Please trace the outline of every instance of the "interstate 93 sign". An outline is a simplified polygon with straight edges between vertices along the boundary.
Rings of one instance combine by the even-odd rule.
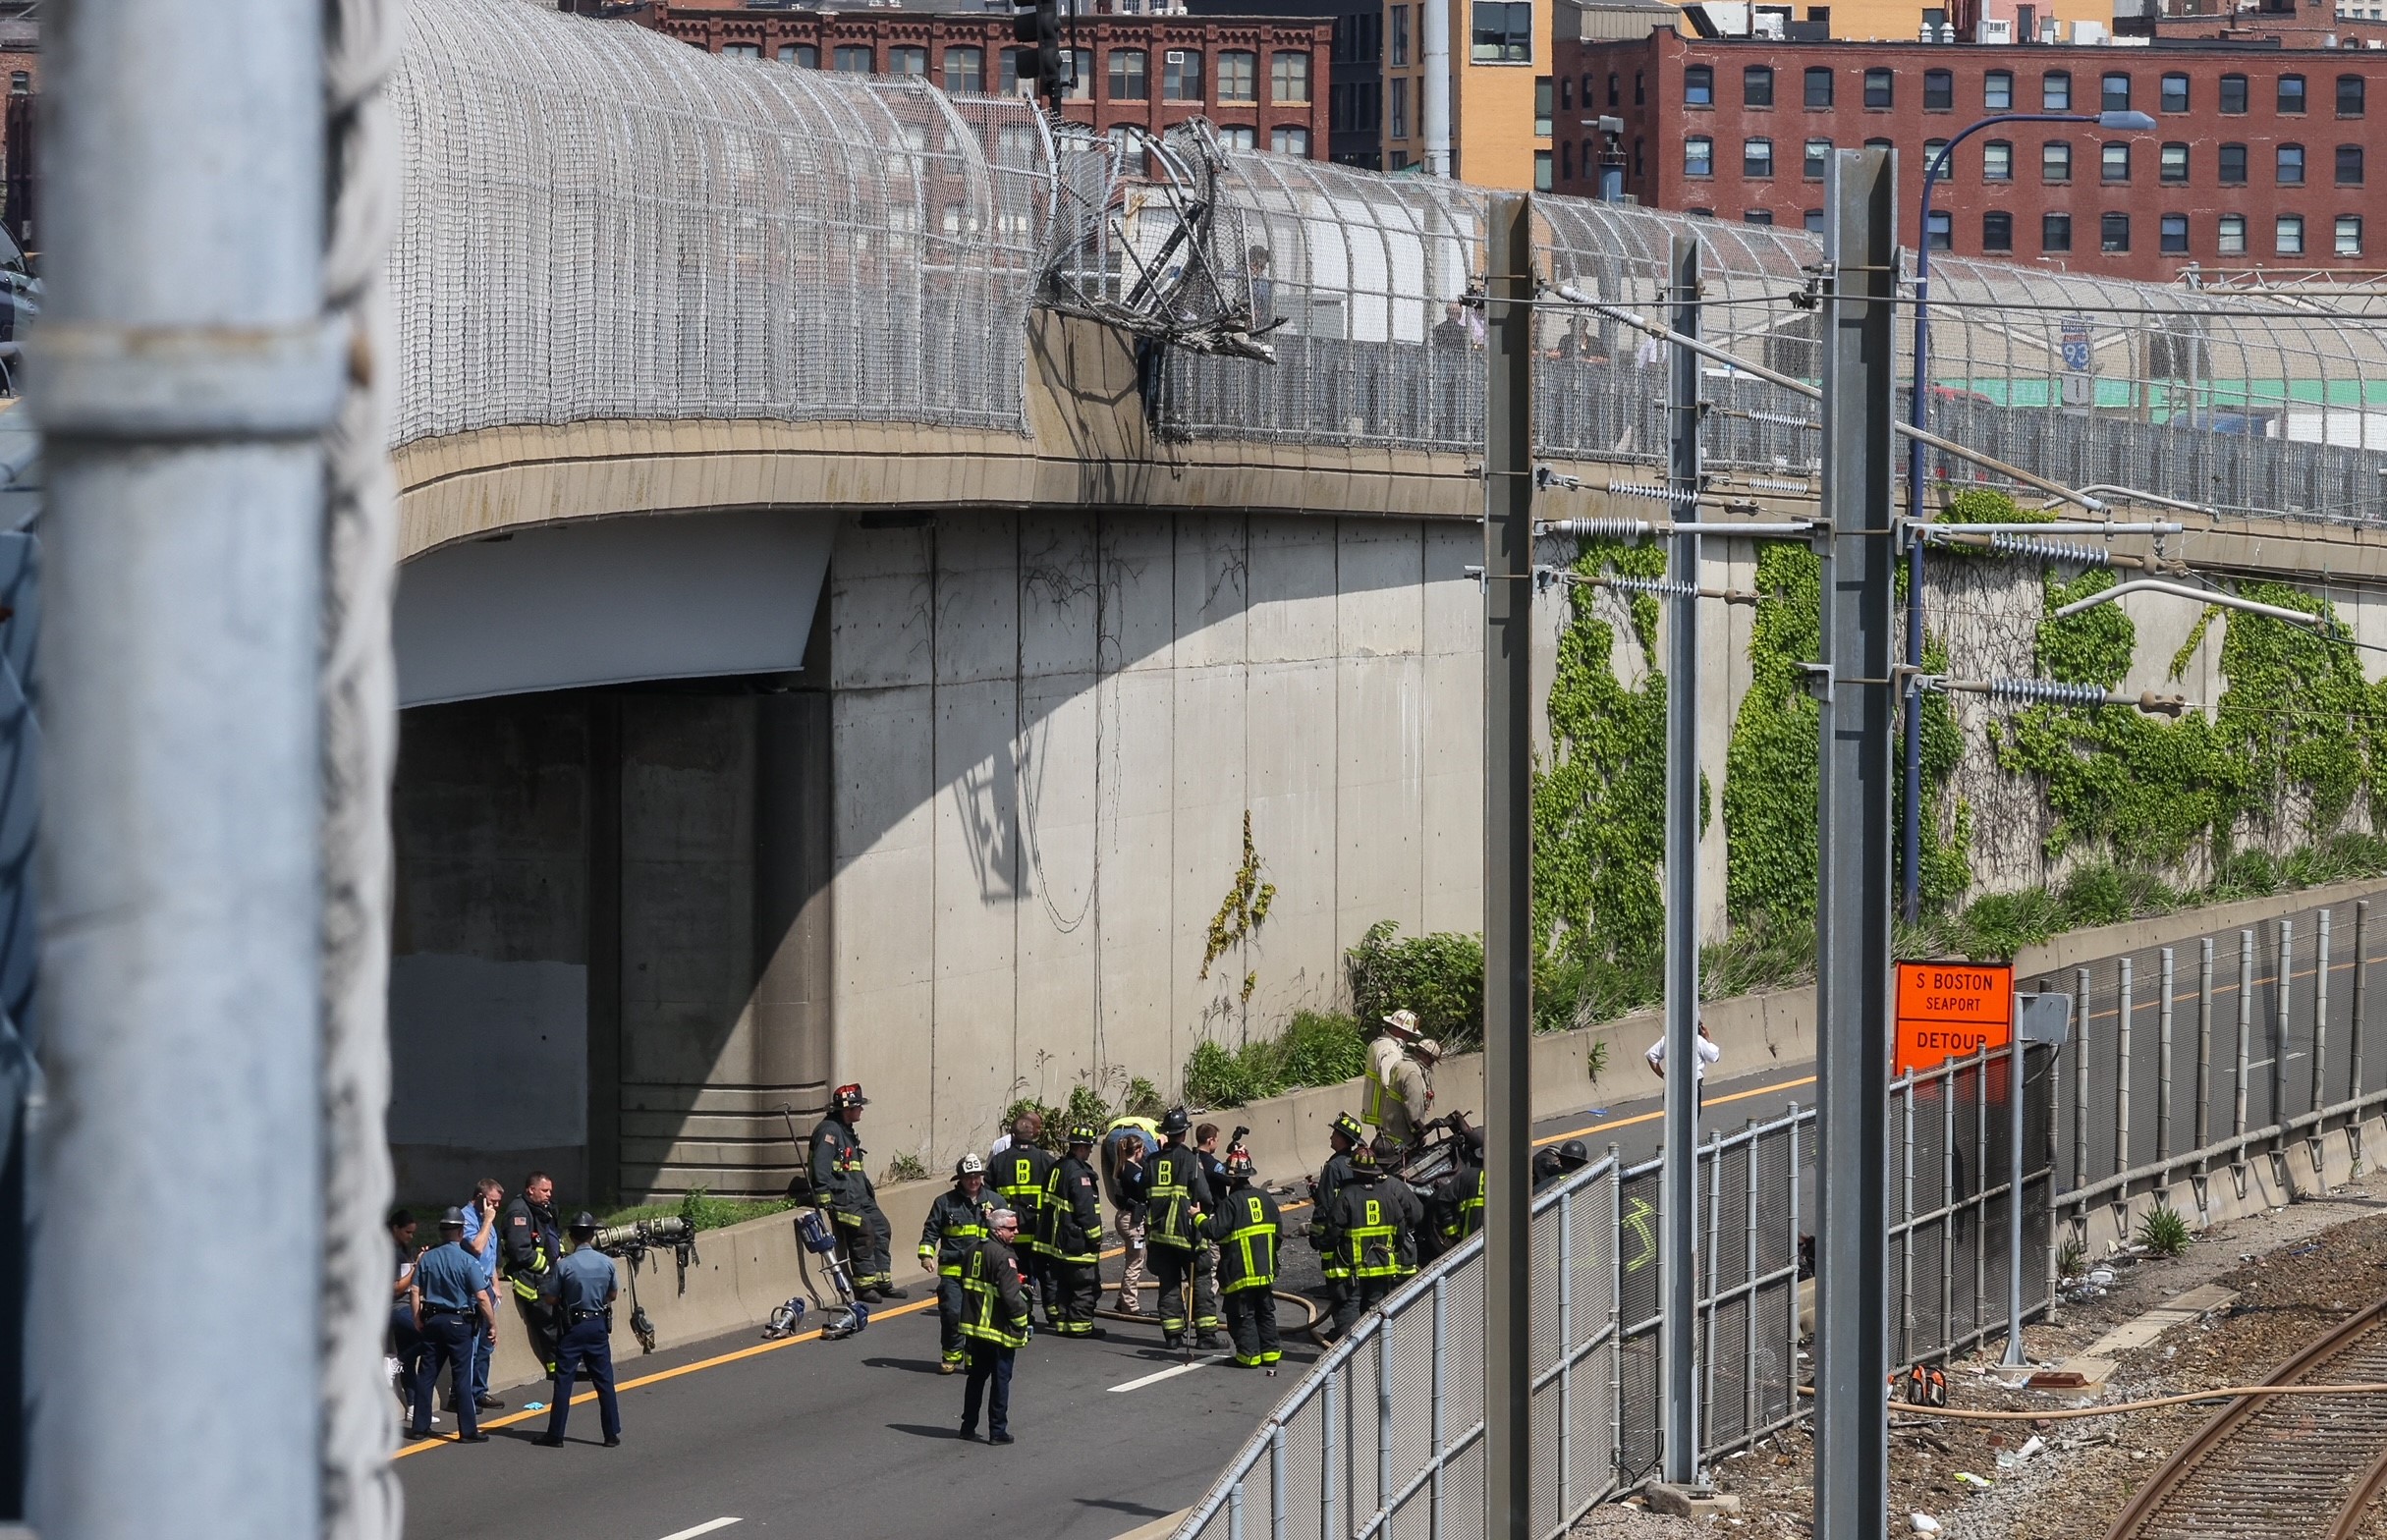
[[[1894,1075],[1935,1068],[1950,1059],[1971,1057],[1984,1047],[1999,1049],[2010,1042],[2016,1005],[2010,964],[1955,962],[1898,962],[1897,968]]]

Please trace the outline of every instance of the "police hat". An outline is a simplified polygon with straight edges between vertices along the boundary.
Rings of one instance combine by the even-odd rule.
[[[599,1227],[596,1218],[590,1211],[581,1211],[574,1219],[569,1227],[572,1232],[587,1231],[592,1233]]]
[[[453,1227],[461,1229],[467,1226],[468,1220],[465,1211],[460,1207],[451,1206],[445,1210],[440,1223],[442,1228]]]

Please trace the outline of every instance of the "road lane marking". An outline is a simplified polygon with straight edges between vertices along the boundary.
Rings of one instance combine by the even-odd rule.
[[[741,1517],[723,1516],[664,1536],[661,1540],[694,1540],[697,1537],[717,1531],[741,1522]]]
[[[1124,1393],[1131,1392],[1223,1361],[1223,1356],[1211,1356],[1173,1366],[1138,1379],[1108,1388],[1110,1393]]]
[[[1664,1112],[1659,1110],[1612,1121],[1604,1120],[1582,1128],[1556,1133],[1532,1140],[1533,1146],[1539,1147],[1598,1132],[1607,1131],[1664,1119]],[[1702,1109],[1815,1084],[1817,1076],[1809,1075],[1747,1090],[1704,1098],[1701,1103]]]

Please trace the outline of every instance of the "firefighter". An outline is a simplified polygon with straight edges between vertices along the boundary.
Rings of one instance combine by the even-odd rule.
[[[1396,1068],[1404,1057],[1405,1046],[1417,1040],[1421,1034],[1418,1018],[1413,1011],[1402,1009],[1380,1018],[1382,1029],[1370,1039],[1366,1047],[1365,1093],[1360,1121],[1370,1127],[1382,1127],[1386,1121],[1388,1092]]]
[[[830,1109],[811,1134],[808,1162],[812,1203],[828,1215],[847,1255],[850,1278],[859,1297],[867,1302],[908,1297],[908,1291],[894,1285],[890,1257],[891,1226],[879,1207],[864,1165],[865,1151],[853,1130],[868,1101],[858,1083],[836,1087]]]
[[[1041,1238],[1045,1316],[1058,1336],[1083,1338],[1103,1336],[1092,1322],[1100,1297],[1099,1254],[1103,1232],[1102,1188],[1091,1160],[1099,1135],[1091,1126],[1080,1125],[1068,1130],[1066,1154],[1054,1164],[1041,1206],[1045,1231]]]
[[[1042,1204],[1055,1162],[1054,1156],[1037,1142],[1042,1134],[1041,1115],[1026,1111],[1013,1121],[1011,1141],[991,1163],[992,1185],[1001,1203],[1016,1212],[1021,1232],[1015,1250],[1031,1301],[1037,1295],[1044,1269]],[[1052,1318],[1048,1304],[1046,1318],[1049,1326]]]
[[[987,1212],[989,1235],[973,1243],[963,1264],[962,1281],[969,1303],[963,1326],[969,1348],[961,1439],[974,1440],[982,1397],[985,1402],[990,1445],[1012,1444],[1008,1423],[1010,1390],[1017,1349],[1027,1344],[1030,1334],[1028,1296],[1020,1276],[1013,1245],[1018,1234],[1016,1213],[998,1207]]]
[[[1199,1216],[1210,1207],[1213,1197],[1196,1153],[1184,1142],[1192,1123],[1182,1106],[1170,1109],[1159,1126],[1165,1144],[1151,1162],[1147,1180],[1146,1243],[1159,1290],[1159,1307],[1164,1343],[1171,1349],[1180,1346],[1188,1329],[1187,1293],[1192,1293],[1192,1323],[1199,1348],[1217,1348],[1219,1322],[1206,1270],[1201,1266]]]
[[[553,1205],[554,1182],[544,1171],[532,1171],[526,1179],[521,1191],[509,1202],[498,1219],[501,1273],[509,1285],[528,1344],[539,1358],[544,1373],[551,1379],[556,1375],[563,1325],[558,1318],[560,1277],[554,1270],[565,1253]]]
[[[1432,1218],[1434,1232],[1442,1249],[1448,1249],[1482,1229],[1485,1191],[1484,1135],[1482,1128],[1470,1128],[1466,1136],[1465,1150],[1452,1174],[1437,1184]]]
[[[1218,1246],[1220,1289],[1236,1365],[1261,1368],[1272,1376],[1281,1357],[1273,1292],[1281,1236],[1281,1215],[1272,1196],[1256,1185],[1251,1159],[1240,1144],[1231,1149],[1224,1168],[1230,1188],[1203,1224],[1204,1234]]]
[[[1352,1152],[1367,1137],[1363,1126],[1347,1111],[1336,1116],[1329,1132],[1332,1153],[1311,1182],[1312,1216],[1309,1233],[1312,1246],[1319,1254],[1329,1312],[1340,1309],[1350,1288],[1350,1274],[1342,1263],[1340,1247],[1333,1238],[1332,1222],[1337,1194],[1353,1176]]]
[[[1415,1267],[1415,1231],[1422,1216],[1421,1204],[1406,1182],[1381,1171],[1378,1154],[1388,1139],[1360,1144],[1353,1152],[1354,1178],[1338,1191],[1332,1227],[1344,1266],[1349,1270],[1352,1285],[1334,1312],[1335,1336],[1345,1336],[1362,1312],[1377,1307]]]
[[[933,1201],[924,1222],[918,1253],[921,1268],[938,1274],[937,1292],[941,1355],[939,1373],[949,1375],[960,1371],[966,1358],[963,1325],[967,1301],[962,1280],[963,1266],[970,1252],[989,1234],[985,1216],[996,1204],[985,1189],[986,1164],[974,1153],[966,1153],[956,1164],[953,1188]]]

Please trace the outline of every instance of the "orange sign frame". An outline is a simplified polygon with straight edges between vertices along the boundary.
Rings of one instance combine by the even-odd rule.
[[[1933,961],[1897,963],[1893,1073],[1898,1075],[1938,1067],[1951,1059],[1970,1057],[1983,1048],[2000,1049],[2012,1041],[2015,1012],[2012,964]]]

